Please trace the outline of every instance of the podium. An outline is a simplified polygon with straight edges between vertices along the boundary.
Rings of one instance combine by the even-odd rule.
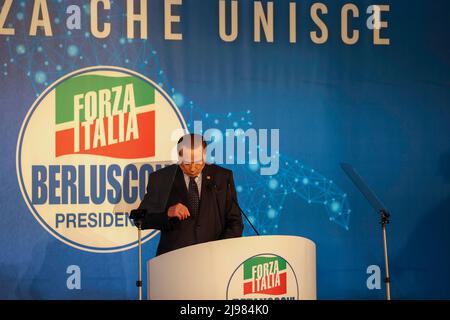
[[[310,240],[302,237],[292,236],[252,236],[214,241],[190,246],[175,250],[161,255],[152,259],[147,262],[147,298],[153,300],[224,300],[247,299],[292,300],[316,300],[316,251],[315,244]]]

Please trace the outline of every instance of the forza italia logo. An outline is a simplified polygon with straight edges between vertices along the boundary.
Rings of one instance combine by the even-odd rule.
[[[16,160],[17,174],[23,196],[32,214],[47,231],[63,242],[79,249],[94,252],[113,252],[125,250],[136,246],[136,229],[129,217],[130,210],[136,208],[145,195],[149,174],[171,162],[171,152],[176,142],[172,140],[172,134],[185,128],[185,123],[177,107],[168,95],[151,80],[133,71],[121,68],[100,66],[78,70],[56,81],[35,101],[24,120],[18,140]],[[156,230],[146,230],[142,232],[144,243],[156,235]]]
[[[56,103],[56,110],[55,121],[56,125],[55,140],[55,157],[73,154],[90,154],[129,159],[151,157],[155,156],[155,112],[154,108],[155,100],[155,90],[140,79],[128,76],[120,77],[112,77],[97,75],[83,75],[65,81],[55,89]]]
[[[241,299],[258,300],[290,300],[299,299],[299,289],[296,275],[289,263],[283,257],[273,254],[261,254],[249,258],[239,265],[232,275],[228,284],[226,298],[232,300]]]
[[[244,274],[243,291],[244,295],[260,293],[262,294],[279,295],[285,294],[287,291],[286,279],[287,273],[285,260],[279,257],[270,257],[258,256],[260,257],[255,257],[244,262]]]

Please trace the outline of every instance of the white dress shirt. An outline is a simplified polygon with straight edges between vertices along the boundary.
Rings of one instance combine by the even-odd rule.
[[[202,171],[196,178],[195,176],[195,181],[198,187],[199,195],[199,199],[201,198],[201,194],[202,176]],[[186,175],[187,174],[183,173],[186,186],[188,191],[189,191],[189,186],[190,176]]]

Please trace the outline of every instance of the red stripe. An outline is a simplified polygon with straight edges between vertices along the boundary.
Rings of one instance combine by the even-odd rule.
[[[276,287],[274,287],[259,291],[253,291],[253,286],[251,281],[244,283],[244,295],[249,294],[260,294],[277,295],[286,294],[287,290],[286,279],[287,281],[287,274],[286,272],[279,274],[280,278],[280,285]],[[266,283],[268,283],[268,277],[270,276],[266,276]]]
[[[138,125],[139,139],[121,142],[108,146],[102,146],[92,149],[95,124],[90,126],[91,149],[84,151],[85,128],[80,125],[80,152],[74,152],[74,129],[68,129],[55,132],[55,147],[56,157],[71,154],[86,154],[99,155],[117,158],[127,159],[151,157],[155,155],[155,111],[137,114],[137,121]],[[119,116],[113,116],[113,122],[114,132],[113,137],[118,140]],[[108,140],[108,118],[103,119],[104,124],[106,141]],[[128,112],[124,117],[124,126],[126,127],[128,119]],[[126,131],[124,131],[124,139],[126,136]]]
[[[63,155],[70,154],[74,153],[74,129],[67,129],[65,130],[58,131],[54,134],[56,135],[55,140],[55,149],[56,157]]]

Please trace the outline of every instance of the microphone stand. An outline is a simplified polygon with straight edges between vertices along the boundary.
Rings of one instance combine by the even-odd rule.
[[[388,261],[387,243],[386,226],[390,221],[390,215],[381,202],[374,193],[363,180],[356,171],[350,164],[345,163],[341,163],[341,167],[355,185],[375,210],[380,213],[381,217],[380,222],[382,226],[383,242],[384,255],[385,265],[385,271],[386,275],[385,279],[386,289],[386,299],[391,301],[390,283],[390,279]]]
[[[137,208],[139,209],[134,209],[130,211],[130,217],[133,221],[138,230],[138,280],[136,281],[136,285],[138,289],[138,300],[142,300],[143,296],[142,291],[142,287],[143,283],[142,278],[142,238],[141,234],[143,221],[147,213],[147,209],[141,209]],[[171,178],[169,186],[171,187],[166,190],[170,190],[174,182],[179,167],[176,165]],[[167,199],[166,197],[165,203],[167,203]]]
[[[383,209],[381,210],[380,211],[381,217],[381,221],[383,236],[384,251],[385,267],[386,276],[385,280],[386,288],[386,294],[387,300],[391,300],[390,291],[390,278],[389,273],[388,258],[387,245],[386,226],[389,222],[389,220],[390,214]]]
[[[142,222],[140,219],[138,222],[137,220],[138,236],[138,280],[136,281],[136,285],[138,289],[138,300],[142,300],[142,243],[141,238]]]
[[[130,217],[134,222],[138,230],[138,280],[136,281],[136,285],[138,289],[138,300],[142,300],[142,283],[143,285],[142,278],[142,237],[141,235],[143,219],[144,218],[145,210],[139,209],[135,209],[130,211]]]

